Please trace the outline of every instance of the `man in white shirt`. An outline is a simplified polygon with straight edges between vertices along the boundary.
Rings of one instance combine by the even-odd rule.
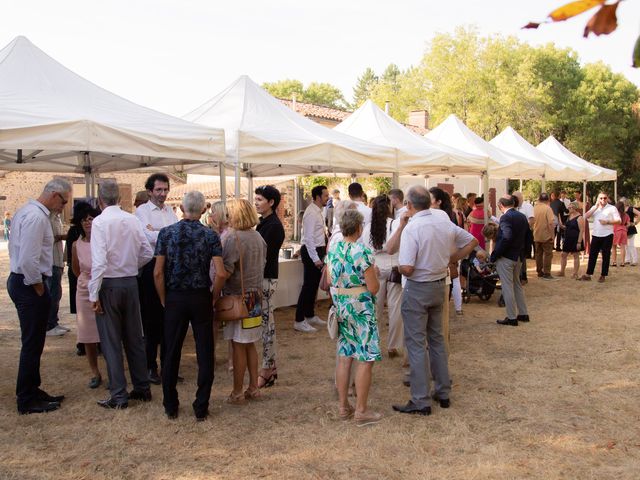
[[[155,265],[155,257],[143,269],[139,284],[140,290],[141,312],[146,346],[146,357],[150,380],[154,384],[159,385],[161,381],[157,361],[158,347],[160,347],[160,363],[162,364],[165,352],[163,339],[164,325],[164,309],[161,304],[154,285],[153,273]],[[135,214],[142,224],[144,233],[154,251],[155,249],[159,232],[163,228],[179,221],[171,206],[165,204],[170,188],[169,178],[165,174],[157,173],[149,176],[145,183],[149,200],[136,209]]]
[[[99,185],[99,201],[103,212],[93,220],[91,240],[92,270],[88,288],[90,301],[96,314],[96,322],[101,342],[101,349],[106,362],[109,376],[110,398],[97,402],[101,407],[114,409],[127,408],[129,399],[150,401],[151,397],[141,322],[137,277],[138,270],[152,259],[153,251],[139,221],[132,215],[121,210],[118,204],[120,198],[118,185],[115,181],[109,180]],[[122,354],[123,343],[126,352],[133,389],[128,395]]]
[[[60,213],[70,199],[72,186],[63,179],[54,179],[46,184],[43,191],[37,200],[31,200],[19,209],[13,218],[9,243],[10,273],[7,283],[8,294],[16,307],[21,328],[21,348],[16,387],[17,407],[20,414],[41,413],[58,409],[65,396],[52,396],[41,390],[40,361],[45,342],[48,316],[51,306],[51,296],[46,281],[52,274],[54,237],[49,219],[50,212]]]
[[[361,184],[354,182],[349,185],[348,189],[348,193],[351,200],[357,204],[357,208],[359,212],[363,215],[364,220],[363,227],[371,223],[371,208],[365,204],[364,199],[364,192]]]
[[[533,205],[529,202],[524,200],[522,192],[518,191],[514,191],[512,194],[518,201],[518,206],[516,210],[524,214],[528,221],[530,231],[527,235],[523,252],[520,258],[522,264],[520,278],[522,284],[524,285],[528,283],[526,264],[526,259],[530,258],[533,242],[532,232],[535,221]]]
[[[317,186],[312,189],[312,201],[304,213],[302,223],[302,246],[300,251],[304,272],[303,284],[299,296],[295,315],[294,330],[304,332],[317,332],[313,325],[322,326],[327,323],[315,315],[315,303],[323,266],[323,261],[326,254],[326,248],[327,238],[322,208],[326,205],[329,197],[327,186]]]
[[[435,386],[434,398],[438,400],[442,408],[448,408],[451,385],[448,369],[448,363],[442,326],[442,316],[445,291],[445,280],[450,262],[456,262],[465,257],[478,245],[478,241],[468,232],[456,226],[444,211],[430,208],[430,196],[428,190],[421,186],[413,186],[407,192],[407,212],[412,218],[401,233],[399,256],[399,272],[407,278],[403,292],[402,309],[405,341],[410,367],[411,400],[405,405],[393,405],[393,409],[402,413],[429,415],[431,411],[431,401],[429,375],[430,366]]]
[[[389,191],[389,196],[394,215],[394,220],[398,220],[407,209],[404,205],[404,192],[400,189],[393,189]]]
[[[585,220],[593,216],[592,233],[587,272],[578,280],[585,281],[590,281],[595,269],[596,264],[599,253],[602,252],[602,258],[601,275],[598,280],[601,284],[605,281],[609,268],[611,250],[613,242],[614,230],[613,226],[621,223],[621,219],[618,211],[615,206],[608,203],[608,195],[602,191],[598,195],[596,204],[585,214]]]

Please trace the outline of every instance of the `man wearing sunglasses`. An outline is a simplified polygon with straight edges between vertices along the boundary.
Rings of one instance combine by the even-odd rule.
[[[599,192],[596,204],[585,214],[585,220],[593,216],[593,222],[591,244],[589,256],[587,272],[578,280],[585,281],[590,281],[595,269],[596,264],[599,253],[602,252],[602,258],[601,275],[597,281],[603,284],[608,274],[611,250],[613,244],[614,228],[613,226],[621,223],[621,218],[615,206],[608,203],[608,195],[603,192]]]
[[[52,301],[47,282],[52,275],[54,237],[49,218],[50,213],[60,213],[71,196],[71,184],[62,179],[54,179],[46,184],[42,193],[37,200],[31,200],[17,211],[12,223],[12,230],[9,244],[10,266],[10,273],[7,283],[8,292],[16,307],[21,329],[21,348],[16,390],[18,413],[23,414],[48,412],[59,408],[64,396],[53,396],[40,389],[40,361],[45,342],[47,327],[47,320]]]

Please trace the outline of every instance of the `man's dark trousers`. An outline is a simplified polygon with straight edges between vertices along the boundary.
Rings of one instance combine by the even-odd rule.
[[[148,370],[157,370],[158,366],[157,362],[158,348],[160,346],[160,354],[161,366],[164,360],[165,350],[163,339],[164,330],[163,326],[164,320],[164,310],[160,302],[155,286],[153,274],[155,263],[155,257],[143,267],[141,284],[142,288],[141,303],[141,311],[147,363]]]
[[[18,408],[25,408],[29,402],[37,400],[40,391],[39,387],[41,383],[40,370],[40,362],[46,338],[47,324],[47,319],[51,304],[51,297],[45,280],[44,285],[45,291],[42,296],[38,296],[33,286],[24,285],[24,278],[22,274],[11,273],[7,282],[7,289],[10,297],[16,306],[21,330],[21,348],[16,390]]]
[[[196,399],[193,403],[193,408],[196,416],[204,416],[208,410],[209,400],[214,379],[214,353],[212,296],[209,289],[201,289],[184,291],[172,290],[167,291],[165,304],[164,335],[166,350],[162,372],[163,404],[167,412],[177,412],[179,404],[178,393],[176,387],[183,343],[190,323],[191,323],[195,342],[198,370]]]
[[[321,278],[321,269],[316,266],[307,251],[307,247],[303,245],[300,249],[304,272],[303,283],[299,296],[296,311],[295,321],[300,322],[307,318],[312,318],[315,314],[315,304],[317,293]],[[321,261],[324,259],[326,252],[326,247],[319,247],[315,249]]]

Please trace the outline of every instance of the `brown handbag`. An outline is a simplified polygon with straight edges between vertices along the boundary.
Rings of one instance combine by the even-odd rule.
[[[220,322],[227,322],[244,319],[249,316],[245,300],[245,294],[243,274],[242,254],[238,237],[235,231],[236,245],[239,255],[241,286],[242,295],[225,295],[220,297],[216,302],[214,306],[216,320]]]

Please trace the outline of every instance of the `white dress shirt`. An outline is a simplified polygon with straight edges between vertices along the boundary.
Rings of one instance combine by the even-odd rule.
[[[31,285],[43,282],[43,275],[51,277],[52,273],[54,238],[49,218],[50,212],[44,205],[35,200],[31,200],[17,211],[11,223],[11,235],[9,241],[10,271],[14,273],[24,275],[24,285]]]
[[[326,246],[326,236],[324,218],[322,211],[313,201],[306,209],[303,216],[302,225],[302,239],[301,244],[307,247],[307,252],[314,263],[320,261],[316,248]]]
[[[353,203],[356,203],[358,212],[359,212],[363,215],[364,221],[364,226],[365,226],[371,223],[372,209],[366,205],[365,204],[364,202],[360,201],[356,201]]]
[[[407,207],[405,206],[403,206],[395,211],[394,216],[394,220],[397,219],[399,219],[403,213],[407,211]]]
[[[360,241],[371,249],[375,256],[375,263],[383,276],[388,275],[391,271],[392,267],[398,267],[398,253],[391,255],[386,252],[386,243],[396,230],[392,228],[393,219],[388,218],[386,224],[386,237],[381,249],[377,251],[372,244],[371,239],[371,224],[365,225]]]
[[[614,221],[620,221],[621,219],[618,211],[615,206],[608,204],[605,207],[601,208],[597,205],[593,206],[589,211],[593,213],[590,218],[593,218],[592,236],[599,237],[605,237],[614,234],[614,225],[610,224],[602,225],[599,220]]]
[[[121,210],[118,205],[106,207],[102,213],[93,220],[91,239],[91,250],[92,260],[91,279],[88,286],[89,292],[89,300],[93,302],[97,301],[103,278],[119,278],[137,276],[138,270],[152,259],[154,253],[145,235],[141,224],[135,216]]]
[[[526,201],[524,201],[522,205],[517,208],[518,211],[526,216],[528,220],[532,218],[534,218],[534,208],[532,204]]]
[[[163,228],[178,222],[178,219],[172,208],[165,204],[162,209],[150,201],[149,201],[136,208],[135,215],[139,220],[142,225],[144,233],[148,240],[151,246],[155,251],[159,231]],[[147,228],[148,224],[152,226],[153,230]]]
[[[429,282],[444,279],[447,275],[448,267],[451,255],[458,249],[462,248],[475,239],[470,233],[456,226],[450,219],[446,212],[436,209],[427,209],[414,214],[402,233],[398,261],[400,266],[414,266],[414,272],[408,279],[419,282]]]

